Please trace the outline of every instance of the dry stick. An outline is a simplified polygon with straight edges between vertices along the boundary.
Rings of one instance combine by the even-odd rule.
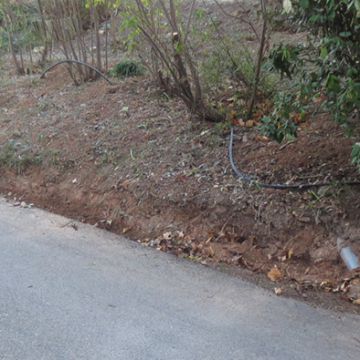
[[[203,101],[199,77],[195,66],[192,60],[189,52],[182,40],[180,32],[178,27],[175,6],[173,0],[169,1],[170,5],[170,9],[168,10],[163,0],[158,0],[172,31],[172,40],[173,44],[172,49],[173,53],[169,54],[167,48],[159,38],[153,23],[151,21],[153,19],[140,0],[135,0],[141,21],[142,19],[142,25],[138,25],[139,29],[151,45],[155,52],[162,61],[164,65],[170,73],[172,78],[175,83],[173,87],[167,86],[168,90],[174,91],[186,104],[190,111],[194,111],[201,114],[209,120],[215,121],[219,121],[219,116],[206,107]],[[177,44],[181,44],[184,54],[184,59],[177,51]],[[189,79],[192,79],[195,91],[194,95]],[[186,65],[190,68],[191,78],[187,72]],[[159,73],[159,82],[166,83],[161,80],[161,73]]]
[[[21,67],[23,70],[25,74],[25,67],[23,55],[23,51],[21,47],[20,47],[19,51],[20,59]]]
[[[72,63],[85,66],[90,68],[90,69],[94,71],[111,85],[114,85],[114,83],[110,80],[96,68],[88,64],[81,61],[76,60],[66,59],[67,60],[63,60],[51,66],[47,69],[41,74],[40,79],[44,78],[45,74],[57,66],[62,64],[67,63],[72,64]]]
[[[156,30],[152,25],[153,24],[149,24],[147,28],[148,34],[151,38],[152,36],[154,40],[158,45],[159,49],[163,52],[164,56],[168,59],[169,63],[174,67],[175,65],[173,61],[172,63],[172,57],[167,46],[159,37],[159,35]],[[145,27],[144,28],[146,31]]]
[[[224,6],[217,1],[219,0],[214,0],[214,1],[223,13],[227,16],[243,22],[249,26],[254,33],[258,41],[260,41],[260,38],[255,27],[251,21],[247,20],[243,17],[238,15],[234,15],[225,10]]]
[[[180,82],[176,74],[173,69],[174,67],[171,61],[171,60],[168,59],[167,54],[164,53],[161,49],[159,45],[151,36],[146,30],[146,29],[139,25],[138,24],[139,29],[152,45],[154,50],[159,56],[163,62],[173,78],[178,87],[179,85],[180,87]]]
[[[163,62],[173,78],[177,85],[181,85],[179,81],[176,74],[173,69],[175,64],[171,60],[169,54],[167,54],[167,49],[158,37],[156,31],[153,27],[147,16],[147,11],[144,6],[140,0],[135,0],[136,2],[139,13],[147,28],[143,27],[145,26],[138,25],[139,30],[140,30]],[[154,38],[150,35],[153,34]]]
[[[63,30],[63,28],[59,19],[55,18],[54,20],[53,18],[53,30],[55,34],[55,35],[61,44],[62,46],[62,50],[66,58],[66,59],[70,59],[67,48],[66,43],[62,35],[63,35],[62,28]],[[71,67],[67,67],[67,70],[70,76],[76,85],[78,85],[78,82],[74,73],[73,72]]]
[[[42,0],[38,0],[37,2],[39,10],[41,21],[41,25],[44,38],[44,50],[42,51],[40,63],[41,65],[45,64],[45,63],[47,59],[49,46],[48,44],[49,40],[48,38],[47,29],[44,13],[43,7]]]
[[[65,4],[62,2],[54,1],[54,10],[58,12],[58,16],[55,16],[54,24],[56,24],[57,25],[58,35],[64,51],[66,58],[66,59],[70,59],[69,52],[73,50],[71,46],[71,38],[69,35],[69,41],[67,40],[66,31],[66,23],[65,25],[66,11]],[[76,86],[77,85],[79,84],[78,79],[77,81],[76,76],[72,70],[72,68],[68,67],[68,71]],[[79,65],[78,70],[80,74],[81,76],[82,74],[82,69]],[[68,48],[67,44],[70,44],[70,51]]]
[[[94,5],[94,24],[96,40],[96,50],[97,64],[97,68],[100,69],[102,68],[101,53],[101,41],[99,31],[99,16],[98,9],[97,5]]]
[[[236,74],[235,75],[237,80],[241,82],[247,87],[249,87],[249,82],[246,78],[243,72],[244,71],[240,71],[239,66],[239,64],[237,63],[224,39],[224,37],[221,33],[219,29],[216,25],[214,19],[210,15],[210,20],[212,23],[215,29],[221,43],[222,44],[227,56],[228,56],[232,64],[236,70]]]
[[[169,0],[170,4],[170,14],[163,1],[164,0],[159,0],[159,2],[163,10],[166,17],[170,24],[170,25],[173,29],[173,31],[177,31],[177,27],[176,23],[173,23],[173,18],[172,13],[174,10],[173,4],[172,0]]]
[[[68,43],[71,51],[73,55],[75,61],[80,61],[78,57],[74,47],[71,38],[69,30],[68,33]],[[83,69],[79,63],[76,63],[77,65],[78,70],[82,81],[86,81],[86,73],[85,75]]]
[[[87,56],[82,33],[83,33],[83,27],[81,17],[81,10],[78,6],[78,2],[76,1],[72,1],[71,3],[74,16],[72,17],[71,18],[73,25],[75,33],[77,46],[78,48],[79,57],[75,57],[74,56],[75,60],[80,60],[86,63],[87,63]],[[88,68],[86,68],[84,78],[85,81],[89,79],[90,78],[90,74],[89,73]]]
[[[105,72],[109,71],[108,70],[108,23],[109,19],[108,6],[108,0],[105,0],[106,15],[105,30]]]
[[[255,103],[258,86],[260,78],[261,67],[263,59],[266,39],[267,25],[267,13],[265,1],[267,0],[260,0],[261,2],[262,11],[263,19],[263,27],[262,31],[260,44],[259,49],[255,75],[254,81],[253,92],[250,105],[249,108],[248,114],[248,118],[251,118],[253,111]]]
[[[148,35],[152,34],[154,39],[157,43],[159,47],[163,52],[167,59],[171,62],[171,55],[168,51],[168,49],[166,45],[161,41],[159,37],[159,33],[156,30],[156,25],[155,25],[152,11],[150,12],[151,20],[149,18],[148,12],[140,0],[135,0],[137,4],[138,9],[138,13],[135,15],[140,18],[142,23],[147,26],[142,26],[142,28],[148,31]],[[152,42],[152,37],[150,36],[151,37],[150,42]],[[139,25],[139,29],[141,30]],[[173,62],[172,65],[174,65]]]
[[[33,64],[32,49],[32,45],[30,44],[28,48],[29,50],[30,67],[29,72],[30,70],[30,75],[33,75]]]
[[[177,49],[178,46],[181,45],[184,52],[186,52],[185,45],[182,41],[180,32],[177,23],[176,11],[174,5],[173,0],[169,0],[170,6],[170,12],[168,12],[162,0],[160,0],[160,4],[162,5],[165,15],[171,26],[173,31],[172,37],[173,53],[174,58],[177,70],[179,74],[181,88],[185,95],[188,97],[192,104],[191,108],[194,108],[196,102],[196,98],[194,98],[186,68],[186,67],[180,54]]]
[[[202,107],[205,107],[202,103],[202,91],[197,71],[189,53],[189,51],[186,45],[185,41],[182,40],[177,21],[176,11],[175,6],[173,0],[169,0],[170,6],[170,13],[167,12],[162,0],[160,0],[166,16],[169,22],[172,26],[173,30],[177,35],[173,35],[174,57],[176,62],[180,77],[182,87],[187,94],[189,98],[192,102],[192,107],[195,111],[195,107],[201,104]],[[187,73],[186,67],[182,58],[178,52],[176,48],[176,43],[181,44],[185,60],[189,67],[194,85],[195,89],[195,93],[194,95],[189,81],[189,77]]]
[[[93,9],[91,6],[90,11],[90,23],[91,29],[90,33],[91,49],[90,54],[91,52],[91,63],[93,67],[95,64],[95,60],[94,53],[93,48],[94,50],[94,29],[93,25],[94,19]]]
[[[187,43],[188,36],[190,32],[190,28],[194,12],[195,12],[196,0],[193,0],[191,4],[190,12],[188,18],[187,23],[185,28],[184,37],[184,43]]]
[[[186,67],[181,56],[177,50],[177,46],[181,44],[183,45],[181,42],[180,34],[174,32],[172,41],[173,43],[173,47],[175,63],[179,74],[181,87],[183,91],[192,103],[192,107],[194,107],[194,103],[195,101],[194,96],[192,92],[191,86],[189,81],[187,72]]]
[[[66,29],[65,24],[65,22],[63,28],[63,29],[65,41],[66,41],[66,34],[68,38],[67,43],[68,41],[68,43],[74,59],[78,61],[80,60],[76,52],[72,41],[73,41],[74,34],[71,34],[69,29]],[[86,81],[86,74],[84,74],[83,69],[79,64],[77,67],[82,81]],[[66,5],[63,1],[62,3],[63,7],[63,14],[67,15],[67,10]],[[70,20],[73,22],[73,18],[71,12],[71,8],[69,8],[68,7]],[[75,30],[75,38],[76,36],[76,27]]]
[[[13,45],[13,40],[11,30],[8,30],[7,32],[9,44],[10,51],[13,58],[13,62],[14,62],[17,74],[21,75],[25,74],[24,69],[22,69],[18,61]]]
[[[294,140],[289,142],[288,142],[279,147],[279,149],[280,151],[284,149],[288,146],[294,143],[296,141]]]
[[[9,46],[10,51],[13,58],[14,64],[16,68],[16,71],[18,75],[23,75],[25,74],[25,70],[23,65],[24,64],[20,65],[14,48],[13,31],[13,23],[12,12],[10,8],[5,9],[10,13],[5,13],[4,20],[7,31]]]
[[[146,29],[139,25],[139,28],[143,34],[148,40],[151,43],[154,50],[158,55],[163,62],[170,73],[176,85],[177,89],[181,88],[181,81],[178,77],[176,73],[174,71],[174,67],[176,67],[168,57],[167,54],[163,53],[163,52],[160,47],[156,42],[146,30]],[[190,110],[192,106],[192,101],[184,94],[180,91],[176,91],[177,96],[179,96],[185,103],[188,107]],[[176,88],[172,89],[167,89],[175,91]]]

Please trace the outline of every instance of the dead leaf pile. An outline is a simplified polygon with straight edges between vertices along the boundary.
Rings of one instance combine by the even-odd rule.
[[[271,281],[275,282],[279,281],[283,278],[283,274],[279,268],[275,265],[267,274],[267,276]]]

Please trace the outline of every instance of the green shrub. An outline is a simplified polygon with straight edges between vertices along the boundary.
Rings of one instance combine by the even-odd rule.
[[[121,78],[124,77],[129,77],[143,75],[144,71],[143,67],[136,62],[131,60],[124,60],[119,63],[112,68],[109,72],[110,76]]]
[[[288,0],[286,10],[290,11],[289,17],[299,26],[310,34],[308,44],[304,46],[281,45],[273,49],[269,58],[273,69],[288,77],[293,79],[291,93],[302,102],[302,106],[311,106],[312,99],[322,97],[321,107],[330,113],[334,120],[350,130],[353,124],[349,121],[356,113],[360,107],[360,0],[306,0],[292,1]],[[279,119],[285,119],[282,108],[275,104],[275,110],[271,117],[267,117],[263,121],[269,129],[268,133],[279,140],[283,135],[277,135],[277,131],[269,131],[278,128]],[[354,145],[353,155],[354,163],[359,164],[358,145]],[[289,112],[298,111],[299,102],[295,102],[290,105],[291,110],[285,112],[285,116]],[[287,127],[282,125],[281,129]]]
[[[4,167],[8,168],[13,169],[19,174],[23,173],[27,168],[33,165],[40,165],[43,159],[41,155],[34,152],[29,146],[13,141],[9,141],[0,147],[0,167]]]
[[[279,93],[275,98],[274,109],[271,115],[262,118],[260,128],[261,133],[275,140],[280,143],[284,140],[291,140],[297,136],[297,126],[292,119],[292,114],[294,110],[294,97],[291,95],[283,93]],[[300,111],[301,110],[298,106],[297,110]]]
[[[311,87],[323,92],[326,96],[325,106],[333,116],[335,120],[344,125],[348,125],[348,118],[360,107],[360,2],[356,0],[304,0],[300,1],[297,9],[299,18],[306,28],[313,34],[315,43],[318,50],[315,60],[317,66],[311,75],[312,79],[308,82]]]

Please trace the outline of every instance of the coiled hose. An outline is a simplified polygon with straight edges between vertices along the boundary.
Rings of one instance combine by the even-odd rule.
[[[302,190],[310,188],[328,186],[332,184],[332,182],[327,182],[305,183],[294,184],[274,183],[269,184],[261,182],[252,175],[242,172],[237,166],[234,159],[234,155],[233,151],[234,145],[234,127],[231,127],[230,132],[230,137],[228,149],[228,155],[231,166],[234,173],[236,177],[240,179],[244,183],[250,185],[254,185],[263,188],[281,190]],[[340,182],[340,185],[359,185],[360,181],[351,181],[347,182],[343,181],[345,182]]]

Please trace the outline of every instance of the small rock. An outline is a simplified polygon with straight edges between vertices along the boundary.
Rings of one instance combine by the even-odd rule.
[[[23,200],[20,204],[20,207],[25,208],[27,207],[26,201],[25,203]]]
[[[151,247],[158,247],[160,244],[160,240],[158,239],[154,239],[156,240],[150,240],[147,245]]]

